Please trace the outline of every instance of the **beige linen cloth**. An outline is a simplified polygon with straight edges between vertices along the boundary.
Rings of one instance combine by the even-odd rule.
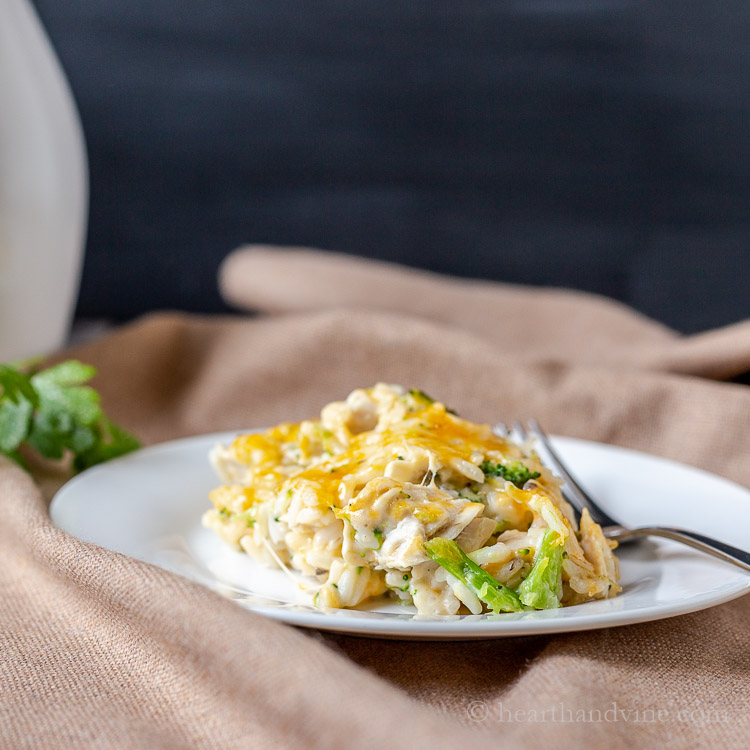
[[[51,525],[41,490],[25,473],[6,462],[0,468],[0,745],[5,748],[345,748],[580,747],[747,748],[750,744],[750,596],[703,612],[657,622],[583,633],[459,643],[381,641],[300,631],[256,615],[198,585],[151,566],[67,536]],[[750,321],[697,336],[682,337],[610,301],[577,293],[454,280],[378,263],[301,250],[245,248],[225,262],[220,280],[227,300],[265,315],[221,318],[155,314],[62,356],[76,356],[99,367],[96,383],[109,414],[150,442],[215,430],[259,427],[316,414],[324,403],[379,380],[417,386],[449,403],[469,420],[494,421],[536,416],[550,431],[632,447],[689,463],[750,486],[750,388],[741,382],[750,371]]]

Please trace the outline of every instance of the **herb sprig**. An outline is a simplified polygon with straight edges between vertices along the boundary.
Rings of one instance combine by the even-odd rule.
[[[25,467],[20,448],[29,447],[47,459],[61,459],[70,455],[74,473],[136,449],[141,445],[136,438],[110,420],[103,412],[98,392],[86,384],[96,373],[95,367],[76,360],[68,360],[42,370],[9,364],[0,364],[0,452]]]

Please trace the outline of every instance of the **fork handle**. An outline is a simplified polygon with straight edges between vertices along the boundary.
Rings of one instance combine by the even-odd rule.
[[[645,536],[657,536],[680,542],[730,563],[750,572],[750,552],[740,549],[706,536],[694,532],[676,528],[666,527],[645,527],[630,529],[617,525],[612,525],[603,529],[604,534],[607,538],[620,541],[626,541],[630,539]]]

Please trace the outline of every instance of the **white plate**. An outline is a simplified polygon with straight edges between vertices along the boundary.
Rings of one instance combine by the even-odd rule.
[[[656,620],[707,608],[730,600],[750,591],[750,574],[672,541],[650,540],[620,549],[622,594],[614,598],[555,610],[496,615],[416,616],[413,609],[385,602],[365,610],[319,610],[310,605],[305,594],[279,570],[269,570],[230,548],[200,524],[201,515],[209,506],[207,494],[218,482],[207,460],[208,450],[218,441],[230,441],[237,433],[222,433],[179,440],[150,447],[88,470],[63,486],[51,503],[52,522],[73,536],[151,563],[203,583],[252,610],[294,625],[375,637],[434,639],[488,638],[593,629]],[[612,446],[565,438],[554,438],[554,443],[579,479],[611,514],[627,524],[662,524],[690,528],[739,547],[748,546],[750,522],[750,491],[723,479],[683,465]]]

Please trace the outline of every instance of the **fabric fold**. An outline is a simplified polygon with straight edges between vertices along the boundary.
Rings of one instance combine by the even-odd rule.
[[[51,525],[40,493],[26,474],[5,460],[0,463],[0,500],[4,521],[0,534],[5,563],[0,574],[3,607],[0,613],[0,718],[0,739],[5,747],[116,747],[120,748],[247,747],[349,748],[351,734],[360,737],[359,747],[384,747],[389,742],[389,726],[371,722],[368,706],[371,700],[402,725],[403,747],[430,747],[444,737],[462,738],[458,727],[395,691],[308,635],[244,610],[199,585],[152,566],[74,539]]]
[[[580,363],[603,364],[663,370],[725,380],[750,372],[750,321],[692,337],[682,336],[612,300],[576,291],[524,287],[489,281],[459,279],[395,264],[309,249],[255,245],[238,248],[225,259],[220,272],[220,289],[227,302],[241,309],[269,313],[288,313],[352,307],[412,315],[470,331],[505,349],[522,354],[529,359],[555,359]]]
[[[247,611],[207,589],[165,571],[67,536],[51,524],[41,491],[19,467],[0,462],[0,748],[156,748],[436,748],[468,745],[627,748],[638,742],[672,748],[704,747],[744,748],[750,727],[746,696],[750,683],[747,630],[750,597],[670,620],[594,632],[468,643],[391,642],[299,631]],[[693,337],[681,337],[613,303],[588,296],[445,279],[388,266],[298,251],[250,250],[228,259],[222,278],[227,299],[274,315],[215,317],[160,313],[124,326],[101,339],[57,355],[89,361],[100,370],[95,382],[107,413],[149,443],[205,432],[262,427],[315,415],[325,403],[380,380],[418,387],[444,400],[468,419],[490,422],[535,416],[552,432],[631,447],[692,464],[750,486],[750,389],[720,380],[747,369],[748,323]],[[667,710],[670,721],[588,721],[518,718],[516,712],[551,710]],[[705,718],[678,719],[679,712],[701,709]],[[49,494],[56,476],[42,482]]]

